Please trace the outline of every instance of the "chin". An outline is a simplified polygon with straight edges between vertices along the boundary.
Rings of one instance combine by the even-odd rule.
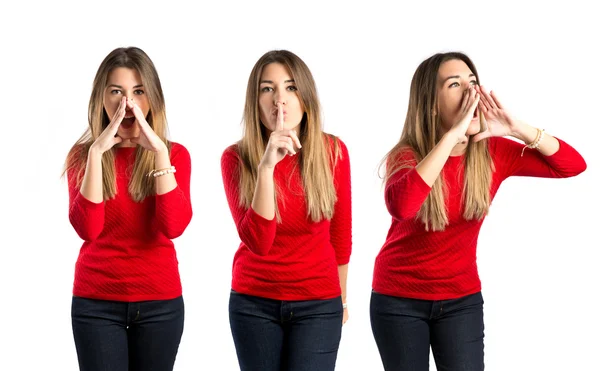
[[[129,131],[125,131],[123,132],[117,132],[117,135],[123,139],[124,140],[126,140],[138,137],[139,135],[140,134],[135,132]]]

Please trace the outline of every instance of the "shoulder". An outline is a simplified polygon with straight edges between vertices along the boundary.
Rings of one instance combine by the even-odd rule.
[[[171,148],[171,153],[173,154],[177,154],[184,153],[189,155],[189,152],[185,146],[177,142],[170,142]]]
[[[185,146],[179,143],[175,142],[170,142],[171,149],[170,151],[170,155],[171,159],[185,160],[190,161],[190,156],[189,152]]]
[[[416,167],[417,158],[413,149],[409,146],[403,145],[404,146],[399,146],[393,149],[389,154],[387,160],[387,164],[411,164]]]
[[[68,178],[73,178],[76,173],[85,166],[87,158],[87,153],[89,148],[89,144],[83,143],[78,143],[73,146],[69,151],[66,160],[65,165],[65,169]]]
[[[327,146],[329,150],[335,157],[340,158],[348,158],[348,150],[346,144],[338,137],[332,134],[326,133],[324,131],[323,135]]]
[[[488,139],[488,148],[493,158],[501,158],[505,155],[512,153],[521,149],[523,145],[516,141],[508,138],[502,137],[492,137]]]
[[[229,158],[239,158],[239,145],[236,143],[225,148],[225,149],[222,154],[222,159]]]
[[[222,167],[229,167],[236,166],[241,162],[241,157],[239,151],[239,147],[238,142],[227,147],[223,152],[221,158],[221,163]]]

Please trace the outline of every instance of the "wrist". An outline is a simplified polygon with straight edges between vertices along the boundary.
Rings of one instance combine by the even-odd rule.
[[[171,166],[171,163],[169,154],[167,149],[165,145],[165,149],[155,152],[154,157],[155,155],[155,168],[159,169],[160,168],[167,168]]]
[[[459,134],[457,130],[453,128],[449,130],[442,136],[440,142],[445,141],[449,141],[453,146],[462,142],[465,136],[465,134]]]
[[[261,163],[258,166],[258,172],[259,174],[268,175],[272,175],[274,171],[274,167],[270,167]]]
[[[89,149],[88,152],[88,157],[91,158],[101,158],[104,152],[99,149],[93,144],[92,144]]]
[[[537,129],[527,124],[521,122],[517,122],[517,123],[511,132],[510,136],[511,136],[526,143],[530,143],[535,140],[537,133]]]
[[[165,143],[161,141],[161,144],[155,153],[157,154],[155,155],[168,154],[168,148]]]

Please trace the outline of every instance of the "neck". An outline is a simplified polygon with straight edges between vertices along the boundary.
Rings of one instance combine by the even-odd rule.
[[[136,144],[131,142],[130,139],[126,139],[116,145],[117,148],[128,148],[135,147],[138,145]]]

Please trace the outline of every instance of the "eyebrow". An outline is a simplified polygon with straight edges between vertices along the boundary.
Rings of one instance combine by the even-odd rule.
[[[119,85],[114,84],[110,84],[110,85],[107,86],[110,87],[115,87],[121,89],[123,89],[123,87]],[[136,89],[134,88],[144,87],[142,86],[144,85],[141,84],[137,85],[132,88]]]
[[[270,80],[263,80],[259,82],[261,83],[259,84],[268,83],[273,84],[274,82]],[[295,83],[295,80],[291,79],[292,80],[285,80],[284,83]]]
[[[443,82],[444,84],[447,80],[455,78],[460,78],[460,76],[458,75],[452,75],[454,76],[449,76],[443,80]],[[467,77],[472,78],[470,77],[474,77],[476,76],[472,73]]]

